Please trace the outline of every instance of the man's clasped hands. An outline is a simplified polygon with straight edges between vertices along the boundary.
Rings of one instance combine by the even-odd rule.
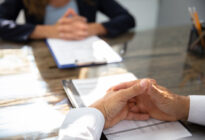
[[[95,108],[101,111],[105,118],[105,123],[104,128],[109,128],[116,124],[122,120],[147,120],[150,118],[166,121],[187,120],[189,112],[189,107],[190,101],[189,96],[182,96],[172,93],[167,89],[157,84],[155,80],[151,79],[142,79],[123,83],[110,88],[105,96],[90,106]]]

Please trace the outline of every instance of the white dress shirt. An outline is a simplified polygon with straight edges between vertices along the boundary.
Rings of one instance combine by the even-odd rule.
[[[83,108],[73,109],[68,113],[59,132],[59,140],[99,140],[104,126],[105,120],[103,114],[98,110],[94,108],[92,108],[86,107],[88,108]],[[205,112],[205,96],[199,96],[193,95],[195,96],[190,96],[190,108],[189,112],[188,121],[202,125],[205,125],[205,118],[204,120]]]
[[[202,125],[205,125],[205,116],[204,118],[205,114],[205,96],[199,95],[193,95],[191,96],[190,97],[190,108],[189,112],[188,121],[194,123]]]
[[[90,108],[88,107],[86,108],[81,108],[73,109],[70,111],[68,113],[59,132],[59,140],[99,140],[103,129],[104,127],[105,120],[103,114],[98,110],[94,108]]]

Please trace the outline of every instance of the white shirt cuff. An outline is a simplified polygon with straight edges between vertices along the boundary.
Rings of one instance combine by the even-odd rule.
[[[67,115],[60,129],[59,134],[59,140],[69,139],[70,140],[88,140],[86,139],[95,140],[100,139],[101,134],[104,127],[105,120],[103,114],[98,110],[94,108],[90,108],[89,107],[85,108],[79,108],[70,110]]]
[[[205,117],[204,119],[205,113],[205,96],[201,95],[193,95],[191,96],[190,97],[190,108],[189,112],[188,121],[194,123],[202,125],[205,125]]]

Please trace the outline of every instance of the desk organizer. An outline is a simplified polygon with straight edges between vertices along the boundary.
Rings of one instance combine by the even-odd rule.
[[[193,25],[192,27],[189,38],[188,48],[188,52],[189,52],[197,56],[201,57],[205,56],[205,45],[202,45],[202,41],[201,41],[202,39],[205,43],[205,24],[202,24],[202,31],[201,35],[199,35],[195,27]]]

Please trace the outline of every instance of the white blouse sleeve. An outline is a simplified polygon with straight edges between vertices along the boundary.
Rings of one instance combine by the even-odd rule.
[[[61,140],[89,140],[96,140],[100,139],[101,134],[104,127],[105,120],[103,114],[98,110],[94,108],[76,108],[78,109],[73,109],[69,111],[59,131],[59,135],[58,139]]]
[[[204,118],[205,114],[205,96],[201,95],[193,95],[191,96],[190,97],[190,108],[189,112],[188,121],[194,123],[202,125],[205,125],[205,116]]]

